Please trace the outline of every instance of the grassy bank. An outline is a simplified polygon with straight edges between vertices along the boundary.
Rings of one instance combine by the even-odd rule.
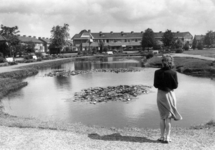
[[[13,71],[6,72],[0,73],[0,99],[5,96],[11,92],[19,89],[27,85],[27,82],[24,82],[21,80],[27,77],[32,76],[37,74],[39,69],[45,68],[52,67],[66,63],[71,61],[74,59],[61,59],[63,60],[58,60],[49,62],[45,62],[45,61],[41,63],[28,64],[28,65],[21,67],[17,66],[18,69]]]
[[[215,62],[207,60],[197,59],[199,58],[181,57],[174,57],[174,61],[176,70],[181,73],[194,76],[201,77],[207,77],[211,78],[215,76]],[[145,65],[147,67],[161,67],[161,57],[154,56],[147,61]]]

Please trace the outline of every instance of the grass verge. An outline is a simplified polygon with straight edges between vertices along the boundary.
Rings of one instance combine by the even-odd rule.
[[[196,58],[184,57],[174,57],[175,68],[178,72],[189,75],[201,77],[208,77],[213,78],[215,75],[215,62],[208,60],[204,60]],[[158,67],[158,68],[162,66],[161,61],[161,57],[155,56],[154,56],[147,61],[145,65],[147,67]]]

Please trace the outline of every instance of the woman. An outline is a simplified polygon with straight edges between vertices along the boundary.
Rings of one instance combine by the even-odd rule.
[[[171,119],[177,120],[181,120],[182,118],[176,108],[176,100],[175,95],[173,91],[175,89],[178,87],[177,73],[173,70],[172,70],[174,66],[174,62],[173,58],[169,55],[167,55],[162,57],[162,68],[158,70],[155,71],[154,78],[154,87],[158,88],[157,99],[157,104],[161,119],[160,118],[160,123],[161,137],[157,140],[162,142],[167,143],[171,142],[170,136],[171,128]]]

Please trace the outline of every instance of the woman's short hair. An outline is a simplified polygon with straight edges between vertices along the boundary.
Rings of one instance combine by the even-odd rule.
[[[162,60],[163,67],[167,67],[171,69],[174,68],[174,60],[172,56],[168,55],[163,55]]]

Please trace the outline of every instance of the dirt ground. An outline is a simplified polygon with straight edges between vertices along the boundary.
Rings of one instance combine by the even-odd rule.
[[[198,130],[190,129],[181,129],[173,128],[172,135],[172,142],[168,144],[164,144],[156,141],[159,136],[159,130],[145,129],[107,129],[101,128],[96,131],[96,129],[92,130],[90,128],[84,133],[78,133],[70,131],[52,130],[33,128],[22,128],[12,127],[0,126],[0,149],[5,150],[9,149],[12,150],[215,150],[215,128]]]

